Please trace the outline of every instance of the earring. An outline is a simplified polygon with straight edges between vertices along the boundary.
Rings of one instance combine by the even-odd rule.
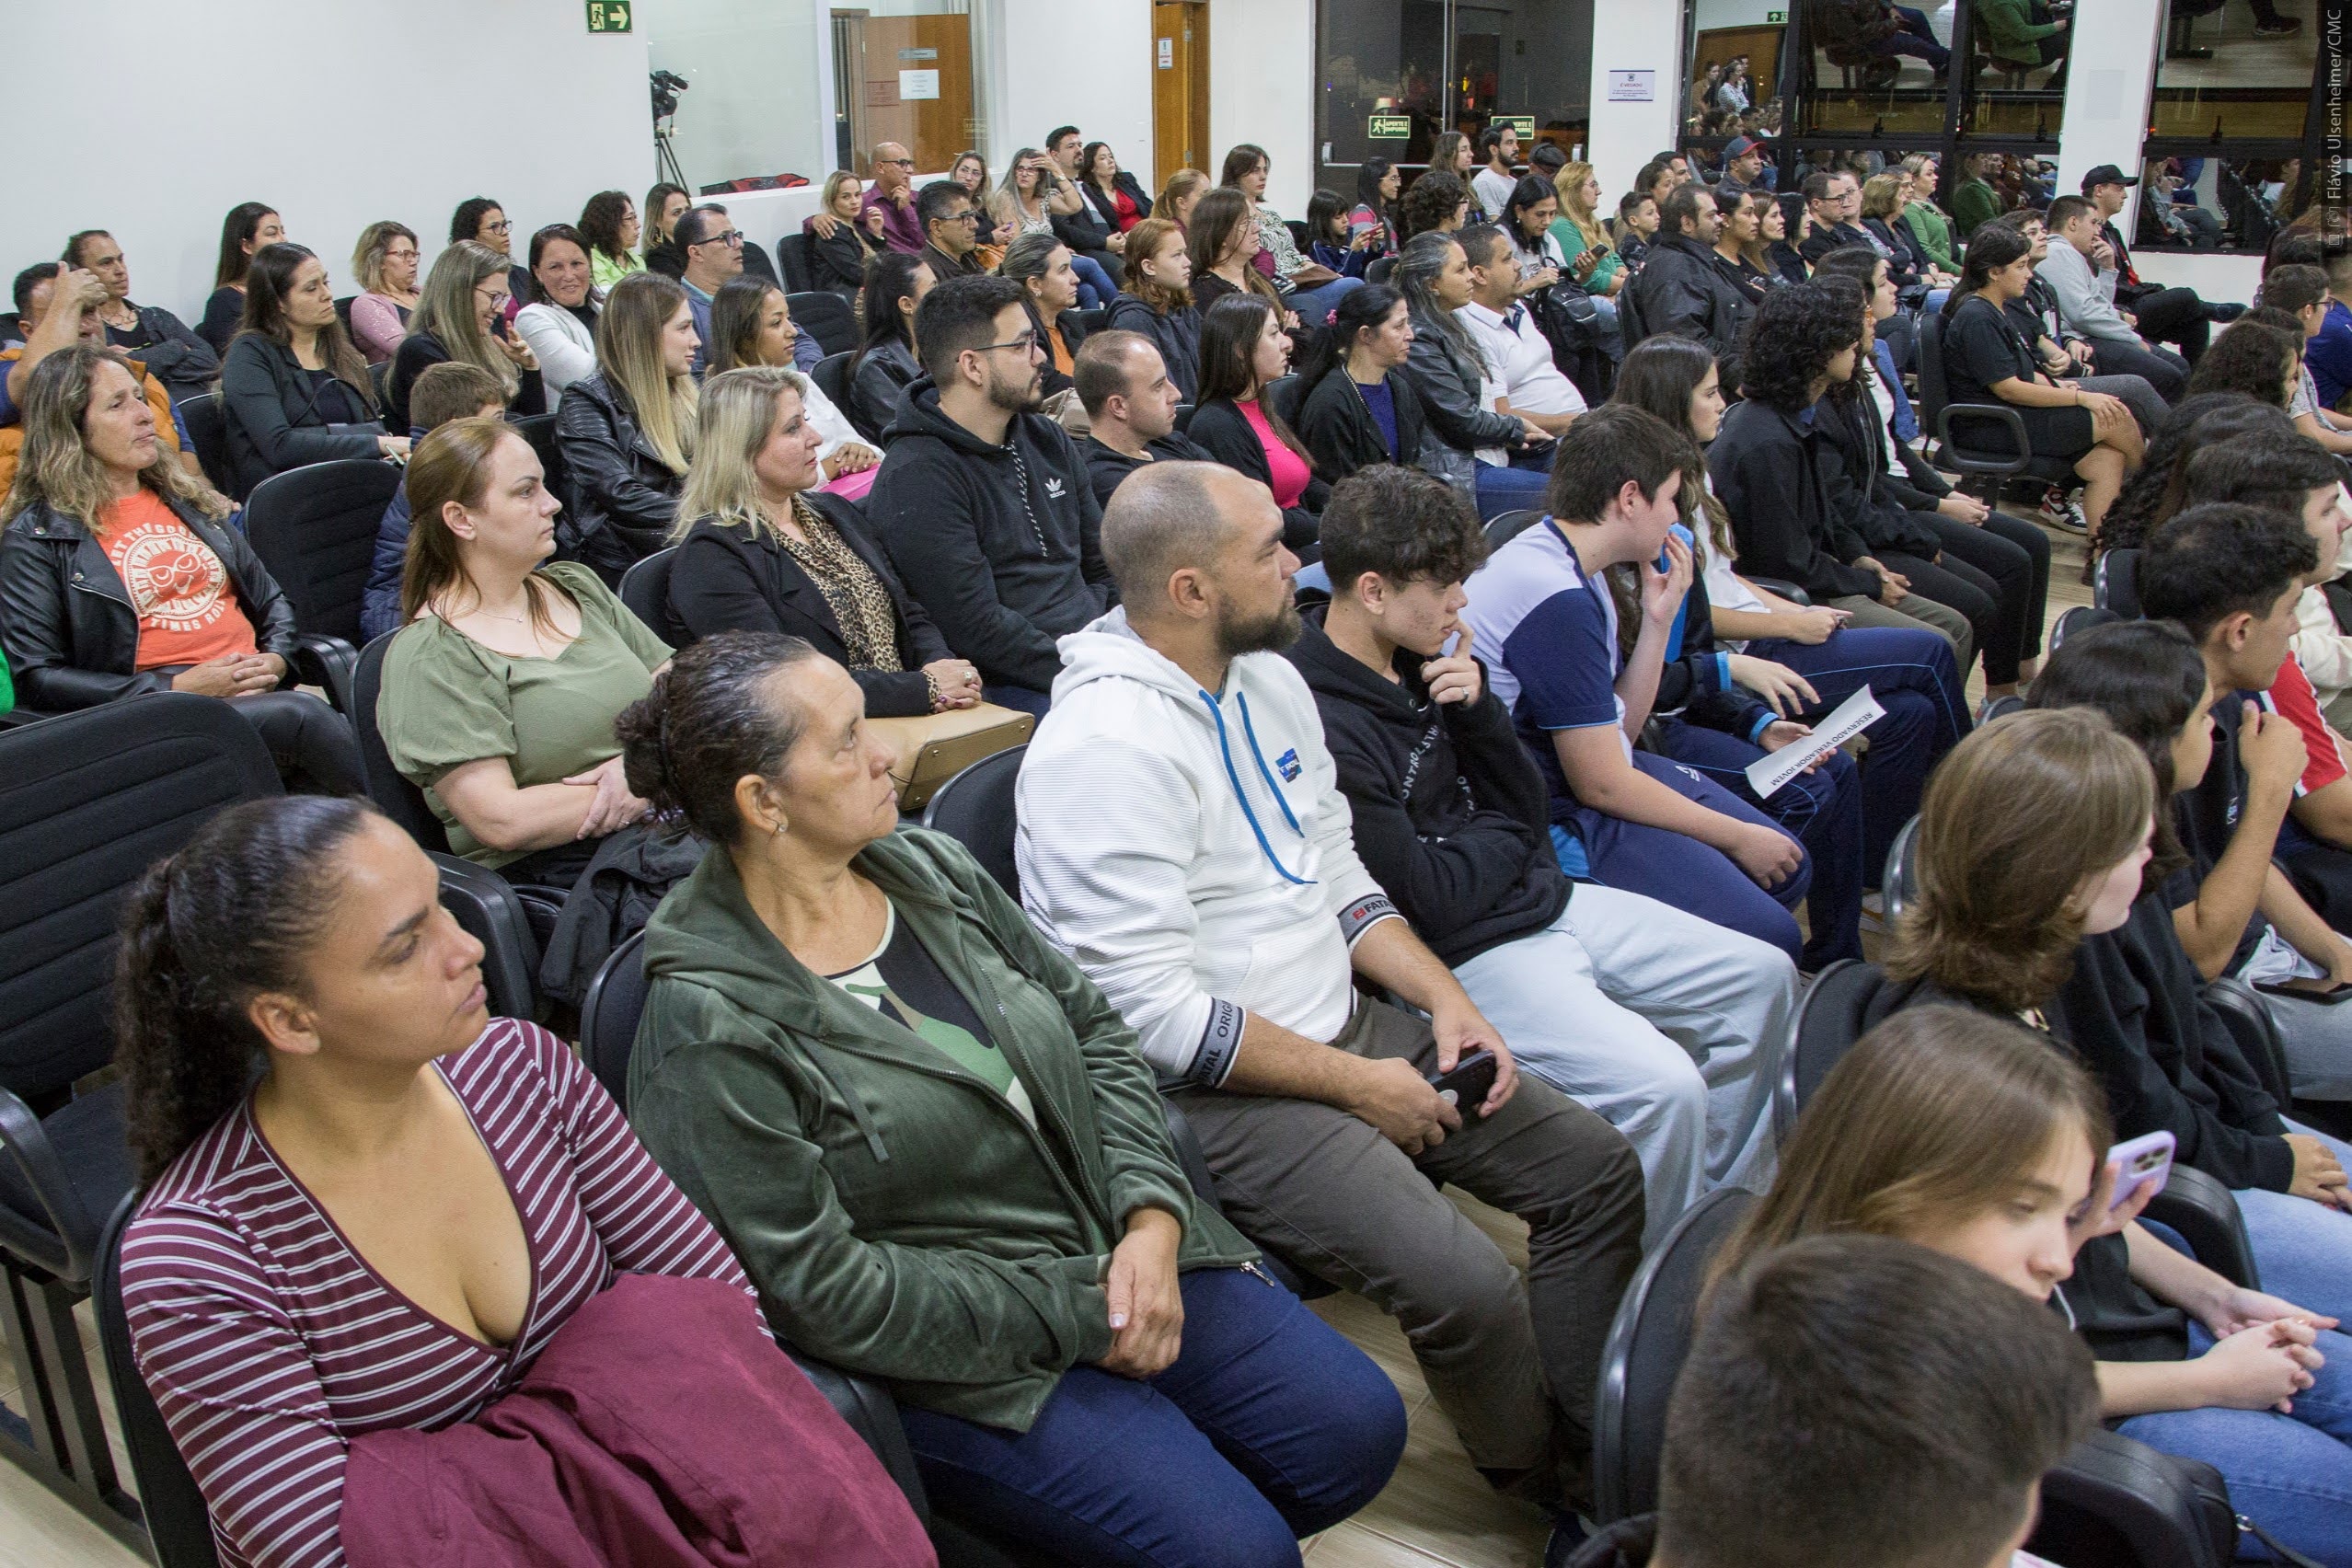
[[[780,819],[774,824],[773,834],[778,836],[782,836],[788,831],[788,823]]]

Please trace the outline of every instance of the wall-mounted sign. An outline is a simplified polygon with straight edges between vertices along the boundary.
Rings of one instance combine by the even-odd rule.
[[[939,69],[903,70],[899,72],[899,97],[903,100],[938,99],[940,96]]]
[[[1369,117],[1367,133],[1369,139],[1409,139],[1412,132],[1412,121],[1410,115],[1395,114],[1376,114]]]
[[[1531,115],[1491,116],[1490,124],[1492,128],[1510,127],[1515,129],[1522,141],[1531,140],[1535,132],[1535,117]]]
[[[1769,10],[1766,14],[1766,20],[1768,24],[1784,24],[1786,20],[1786,12],[1782,10]]]
[[[587,31],[592,34],[609,33],[628,33],[632,31],[631,6],[628,0],[586,0]]]
[[[1161,37],[1157,41],[1158,52],[1157,63],[1159,69],[1166,70],[1172,69],[1173,46],[1174,40],[1171,37]]]
[[[1637,70],[1611,70],[1608,74],[1608,101],[1643,102],[1654,101],[1655,94],[1655,71],[1648,69]]]
[[[928,47],[909,47],[897,50],[897,58],[902,62],[936,60],[938,56],[938,49]]]

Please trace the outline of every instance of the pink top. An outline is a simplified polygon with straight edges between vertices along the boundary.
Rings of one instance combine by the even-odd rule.
[[[1278,505],[1286,510],[1297,506],[1312,475],[1309,464],[1288,446],[1274,430],[1262,406],[1262,398],[1235,403],[1265,450],[1271,476],[1270,488]]]
[[[724,1242],[640,1147],[613,1101],[560,1040],[531,1022],[497,1018],[474,1044],[436,1064],[506,1180],[525,1234],[534,1274],[524,1325],[510,1347],[489,1346],[427,1314],[375,1274],[271,1148],[245,1103],[225,1117],[160,1176],[124,1234],[121,1275],[135,1356],[208,1505],[222,1561],[231,1568],[323,1568],[344,1561],[339,1528],[347,1439],[387,1428],[435,1430],[469,1419],[510,1390],[568,1317],[621,1271],[713,1278],[752,1290]]]
[[[400,307],[387,296],[365,292],[353,299],[350,322],[354,341],[371,364],[392,360],[407,329]]]

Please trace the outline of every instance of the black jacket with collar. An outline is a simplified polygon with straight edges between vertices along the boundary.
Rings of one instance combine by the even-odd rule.
[[[1186,433],[1194,444],[1207,450],[1214,460],[1271,487],[1271,467],[1260,438],[1232,398],[1220,398],[1198,405]],[[1330,486],[1311,474],[1297,505],[1284,510],[1284,543],[1303,560],[1320,559],[1320,514],[1330,494]]]
[[[871,242],[859,224],[847,220],[838,221],[830,237],[819,237],[804,219],[812,282],[813,288],[855,299],[862,286],[868,259],[880,252],[880,242]]]
[[[1831,501],[1833,456],[1823,436],[1794,416],[1752,398],[1735,405],[1724,416],[1719,434],[1706,453],[1713,490],[1729,512],[1743,571],[1793,582],[1817,601],[1852,595],[1878,598],[1882,583],[1878,572],[1850,563],[1870,552],[1867,544]]]
[[[129,305],[137,320],[136,331],[146,340],[140,346],[124,350],[166,385],[175,402],[198,394],[222,373],[219,353],[171,312],[160,306]]]
[[[936,282],[945,282],[953,277],[978,275],[986,271],[974,252],[967,251],[962,258],[951,257],[932,243],[926,243],[917,257],[932,272]]]
[[[1036,413],[1012,415],[1004,444],[990,444],[958,424],[942,410],[936,385],[927,376],[908,386],[884,439],[886,455],[865,504],[874,530],[911,596],[926,609],[951,649],[978,666],[985,680],[1047,692],[1061,666],[1055,640],[1090,623],[1117,601],[1101,549],[1101,511],[1076,444],[1057,423]]]
[[[1081,194],[1095,216],[1112,233],[1119,232],[1119,220],[1115,202],[1102,193],[1090,180],[1079,181]],[[1119,191],[1126,194],[1136,205],[1138,221],[1150,216],[1153,204],[1132,172],[1123,169],[1114,176],[1113,186]]]
[[[1397,455],[1390,455],[1383,435],[1362,395],[1356,390],[1343,364],[1336,364],[1317,382],[1300,407],[1297,431],[1313,458],[1318,479],[1330,486],[1367,466],[1388,463],[1416,467],[1424,438],[1425,417],[1415,386],[1401,367],[1388,372],[1384,378],[1394,409],[1397,427]]]
[[[1889,263],[1890,278],[1899,291],[1924,287],[1924,272],[1932,261],[1911,237],[1907,227],[1888,224],[1886,220],[1874,217],[1864,219],[1864,228],[1893,254]]]
[[[1135,331],[1150,339],[1159,349],[1170,378],[1178,386],[1185,402],[1193,402],[1198,386],[1201,316],[1197,309],[1190,305],[1162,314],[1136,296],[1124,292],[1115,295],[1108,307],[1102,329]]]
[[[1073,251],[1101,256],[1108,253],[1108,236],[1116,231],[1115,226],[1105,225],[1092,205],[1085,200],[1085,183],[1074,181],[1080,192],[1081,200],[1078,212],[1066,214],[1051,212],[1049,200],[1049,221],[1054,233]]]
[[[138,618],[127,590],[104,548],[81,522],[41,503],[17,516],[0,537],[0,633],[19,698],[29,708],[64,711],[171,687],[168,669],[137,670]],[[254,626],[258,649],[291,662],[296,640],[294,609],[242,535],[175,499],[166,504],[221,559],[239,609]]]
[[[613,584],[629,565],[665,546],[685,478],[663,462],[643,434],[628,398],[599,370],[568,387],[557,413],[556,438],[573,492],[568,526],[559,519],[561,541]]]
[[[1684,235],[1656,241],[1630,285],[1645,334],[1679,336],[1705,343],[1716,356],[1721,377],[1725,386],[1737,386],[1740,341],[1752,310],[1744,293],[1722,276],[1712,249]]]
[[[221,381],[224,416],[238,500],[267,478],[290,468],[331,460],[377,457],[386,427],[379,421],[329,423],[317,412],[318,393],[290,347],[248,331],[233,340],[224,361]],[[366,409],[373,400],[373,390],[344,383],[344,392],[353,408]]]
[[[798,636],[846,667],[865,693],[867,712],[873,717],[915,716],[932,711],[923,665],[954,656],[921,606],[910,600],[881,548],[869,536],[855,502],[814,490],[803,498],[836,529],[845,543],[879,578],[894,603],[899,671],[859,670],[852,666],[840,624],[820,587],[769,528],[753,529],[704,516],[694,523],[673,557],[663,636],[675,648],[725,630],[745,630]]]
[[[1817,266],[1822,258],[1836,249],[1855,246],[1872,247],[1870,235],[1858,225],[1840,224],[1827,228],[1816,224],[1799,248],[1808,264]]]
[[[433,364],[449,362],[452,357],[445,346],[431,332],[411,332],[401,340],[386,382],[386,421],[392,429],[411,429],[409,400],[416,380]],[[514,417],[528,417],[547,413],[542,373],[536,368],[520,372],[518,390],[508,410]]]
[[[1520,744],[1508,709],[1483,684],[1477,702],[1434,704],[1419,675],[1423,659],[1400,650],[1393,665],[1400,680],[1387,680],[1329,640],[1319,606],[1309,612],[1299,638],[1286,652],[1313,692],[1340,789],[1348,800],[1358,857],[1413,928],[1449,967],[1548,926],[1567,905],[1572,885],[1557,863],[1550,836],[1550,806],[1542,778]]]
[[[1828,493],[1831,506],[1843,514],[1873,551],[1900,551],[1931,560],[1942,551],[1941,539],[1929,519],[1914,516],[1889,479],[1886,443],[1876,426],[1876,405],[1866,390],[1856,388],[1845,398],[1827,394],[1816,404],[1814,424],[1835,460],[1830,467]]]
[[[1099,505],[1107,507],[1113,493],[1129,475],[1147,465],[1147,459],[1130,457],[1090,434],[1080,444],[1092,490]],[[1166,460],[1216,462],[1215,455],[1180,432],[1171,432],[1169,436],[1146,444],[1154,462]]]
[[[863,437],[878,446],[895,416],[905,388],[922,376],[922,368],[905,341],[893,337],[855,359],[847,406],[842,409]]]

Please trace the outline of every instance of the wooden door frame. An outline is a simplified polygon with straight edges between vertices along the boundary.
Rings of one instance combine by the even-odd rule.
[[[1154,12],[1159,4],[1180,5],[1185,14],[1185,26],[1193,34],[1185,54],[1189,78],[1185,85],[1187,119],[1196,121],[1197,139],[1202,149],[1214,148],[1209,128],[1210,96],[1209,6],[1206,0],[1154,0]],[[1156,48],[1159,33],[1154,26],[1154,56],[1151,66],[1155,84],[1153,111],[1154,189],[1163,188],[1168,175],[1186,165],[1182,158],[1171,161],[1164,147],[1158,119],[1158,67]]]

